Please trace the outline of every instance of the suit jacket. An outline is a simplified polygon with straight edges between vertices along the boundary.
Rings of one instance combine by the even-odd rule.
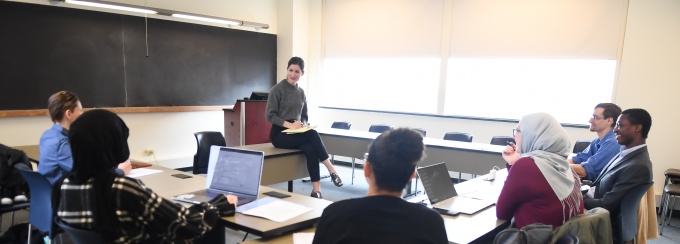
[[[610,216],[617,216],[619,212],[619,205],[625,194],[635,186],[648,183],[652,181],[652,166],[646,145],[628,154],[617,164],[610,168],[610,164],[614,162],[620,155],[615,156],[605,168],[595,181],[593,186],[596,186],[594,198],[588,198],[584,199],[585,209],[591,209],[597,207],[602,207],[606,209],[610,212]]]

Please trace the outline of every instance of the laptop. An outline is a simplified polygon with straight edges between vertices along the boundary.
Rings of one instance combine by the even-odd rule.
[[[258,195],[261,181],[264,158],[264,153],[260,151],[256,151],[234,148],[217,146],[213,145],[210,150],[209,163],[207,172],[206,189],[178,195],[173,197],[174,200],[198,204],[209,201],[219,194],[231,194],[237,196],[239,206],[256,200]]]
[[[433,208],[440,212],[445,211],[469,214],[473,214],[496,203],[494,201],[487,199],[482,199],[466,197],[459,197],[452,182],[451,182],[447,167],[444,163],[440,163],[434,165],[418,168],[417,172],[422,182],[424,189]]]

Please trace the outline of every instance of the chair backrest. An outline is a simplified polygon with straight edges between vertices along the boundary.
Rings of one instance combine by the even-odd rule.
[[[419,132],[424,137],[426,137],[426,130],[421,128],[413,128],[413,130],[415,130]]]
[[[193,168],[193,174],[207,174],[208,163],[210,152],[210,147],[213,145],[226,146],[226,141],[224,137],[221,132],[209,131],[203,131],[194,133],[197,143],[197,151],[194,157]]]
[[[34,226],[41,231],[48,232],[50,240],[54,238],[58,232],[52,220],[54,216],[52,209],[52,201],[51,197],[52,191],[52,186],[46,177],[23,164],[17,164],[15,167],[17,171],[21,174],[29,185],[30,193],[30,203],[29,220],[30,224]]]
[[[473,135],[468,133],[458,132],[449,132],[447,133],[446,133],[443,139],[446,140],[458,141],[465,142],[472,142],[473,138]]]
[[[369,132],[382,133],[391,129],[392,127],[388,125],[380,124],[374,124],[370,126],[369,131]]]
[[[346,121],[336,121],[332,124],[331,128],[341,129],[348,130],[350,129],[351,125],[351,123]]]
[[[573,149],[573,153],[577,153],[581,152],[587,148],[588,148],[591,142],[592,141],[586,140],[577,140],[575,144]]]
[[[620,212],[617,217],[618,225],[617,233],[619,242],[624,243],[633,239],[637,235],[638,208],[641,201],[642,197],[653,184],[654,180],[652,182],[636,186],[626,193],[622,200],[619,208]]]
[[[514,137],[508,136],[494,136],[491,140],[490,144],[495,145],[499,145],[503,146],[508,145],[508,142],[512,142],[516,144]]]
[[[99,233],[93,231],[85,230],[77,228],[70,226],[66,223],[55,217],[56,224],[68,234],[74,242],[76,244],[104,243]]]

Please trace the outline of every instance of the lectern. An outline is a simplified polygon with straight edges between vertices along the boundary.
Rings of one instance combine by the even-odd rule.
[[[265,119],[265,113],[267,104],[267,100],[237,100],[237,101],[232,109],[223,109],[224,113],[224,126],[225,138],[227,146],[236,146],[265,143],[270,142],[269,134],[272,124]]]

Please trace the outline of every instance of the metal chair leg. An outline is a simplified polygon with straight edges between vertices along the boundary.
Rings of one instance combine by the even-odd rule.
[[[661,197],[659,209],[657,212],[657,214],[660,214],[664,206],[664,201],[666,196],[666,192],[663,192]],[[668,186],[669,181],[669,177],[667,174],[664,181],[664,189],[667,184]]]
[[[355,177],[355,158],[352,158],[352,172],[351,183],[353,186],[353,182]]]

